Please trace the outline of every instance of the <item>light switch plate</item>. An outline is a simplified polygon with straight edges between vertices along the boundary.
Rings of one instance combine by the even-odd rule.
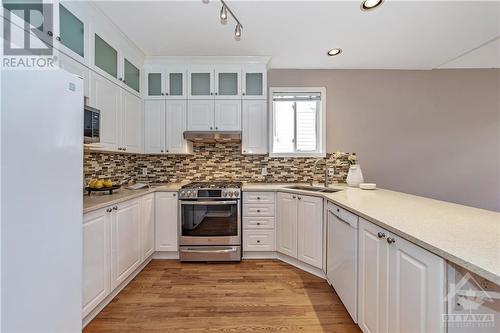
[[[147,176],[147,168],[142,168],[142,176]]]
[[[329,177],[333,177],[335,175],[335,171],[334,167],[329,167],[328,170],[328,175]]]
[[[261,171],[261,175],[266,176],[267,174],[267,168],[265,167],[263,167]]]

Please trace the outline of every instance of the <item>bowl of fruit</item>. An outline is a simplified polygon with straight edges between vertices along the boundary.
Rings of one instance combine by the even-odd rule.
[[[92,192],[109,192],[109,194],[113,194],[113,190],[117,190],[121,186],[119,185],[115,185],[111,180],[107,179],[103,180],[104,179],[91,179],[85,189],[88,193],[89,197],[90,196]]]

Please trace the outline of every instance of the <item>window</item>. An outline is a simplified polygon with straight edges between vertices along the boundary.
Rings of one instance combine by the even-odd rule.
[[[271,156],[278,157],[296,156],[301,157],[322,157],[326,156],[325,141],[325,116],[326,104],[325,100],[326,92],[326,88],[271,88],[271,119],[272,129],[270,132],[272,136]]]

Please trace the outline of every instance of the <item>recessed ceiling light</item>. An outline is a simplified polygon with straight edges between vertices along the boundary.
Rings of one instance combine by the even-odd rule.
[[[327,55],[331,56],[335,56],[340,54],[342,51],[342,49],[338,48],[334,48],[330,50],[327,53]]]
[[[383,0],[364,0],[360,6],[362,10],[367,11],[372,10],[380,6],[385,1]]]

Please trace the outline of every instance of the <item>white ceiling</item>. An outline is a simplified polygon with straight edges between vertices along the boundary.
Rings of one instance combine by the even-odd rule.
[[[162,56],[199,56],[216,55],[235,56],[263,55],[272,57],[271,68],[347,68],[426,69],[444,67],[478,67],[499,67],[500,53],[498,39],[500,35],[500,1],[387,1],[374,12],[364,12],[359,9],[360,1],[245,1],[227,0],[228,5],[234,11],[244,27],[241,41],[234,41],[234,22],[231,18],[226,26],[219,22],[220,1],[211,0],[208,4],[200,0],[185,1],[100,1],[95,4],[147,55]],[[335,58],[326,56],[327,50],[334,47],[343,48],[343,53]]]

